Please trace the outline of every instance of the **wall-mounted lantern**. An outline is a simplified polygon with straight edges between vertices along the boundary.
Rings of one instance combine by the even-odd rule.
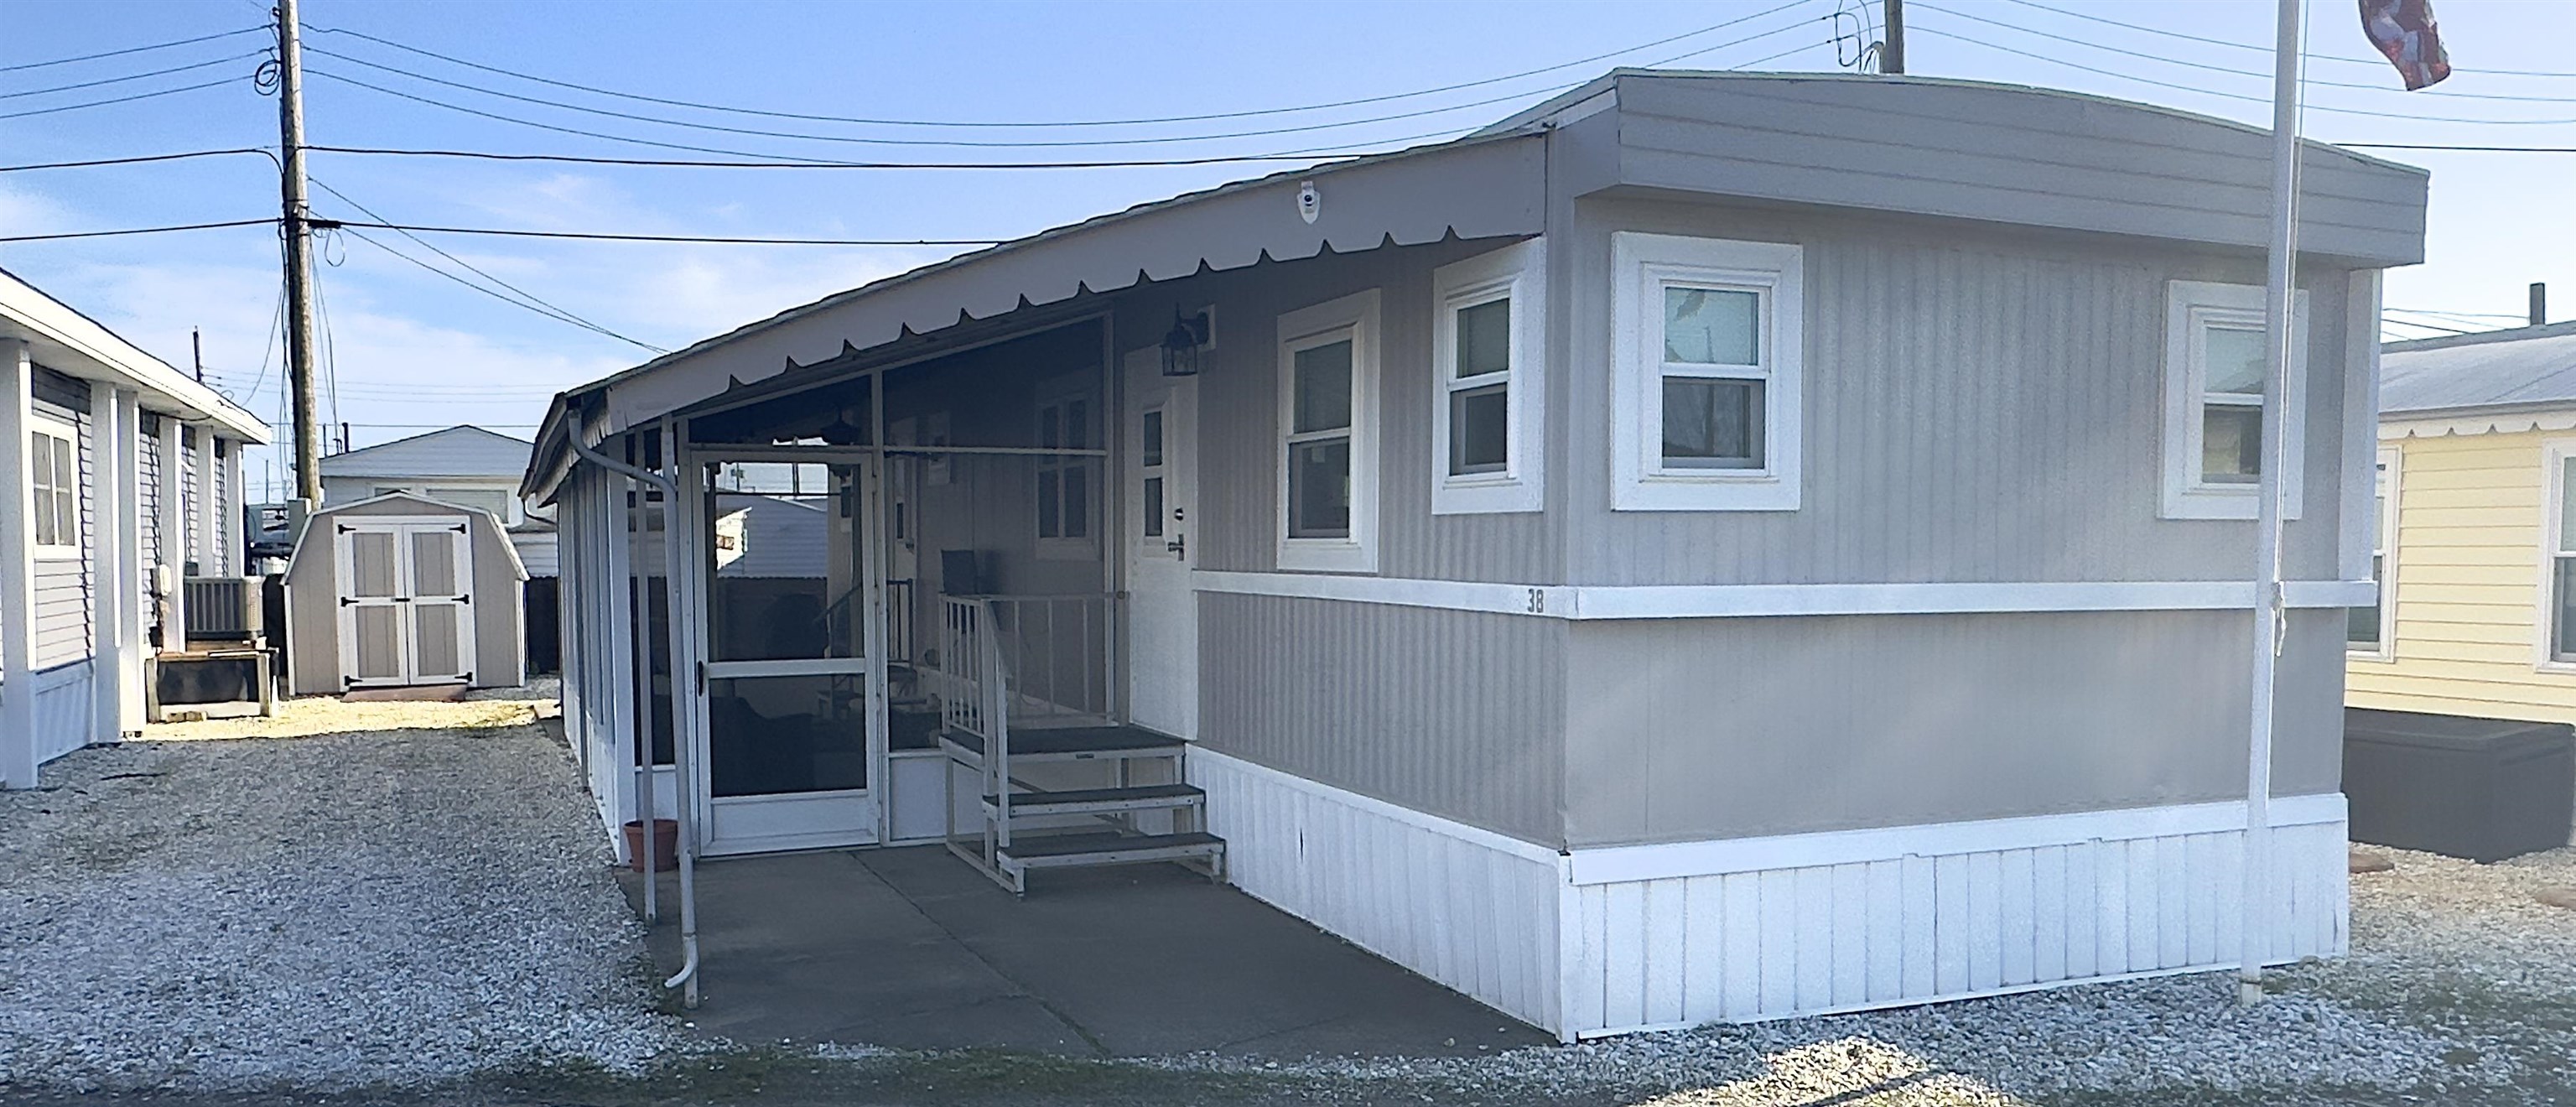
[[[1197,376],[1201,371],[1205,354],[1211,344],[1212,318],[1209,309],[1201,309],[1197,314],[1185,316],[1176,307],[1174,324],[1161,341],[1162,374],[1167,377]]]

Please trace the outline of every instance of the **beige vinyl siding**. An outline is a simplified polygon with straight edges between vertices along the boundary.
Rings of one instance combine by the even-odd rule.
[[[2381,661],[2357,655],[2347,663],[2347,703],[2351,706],[2497,718],[2576,722],[2576,672],[2542,669],[2543,533],[2548,515],[2545,443],[2571,433],[2532,431],[2397,439],[2383,444],[2399,450],[2393,660]]]

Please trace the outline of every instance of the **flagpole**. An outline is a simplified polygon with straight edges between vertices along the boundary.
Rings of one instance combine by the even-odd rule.
[[[2256,588],[2254,598],[2246,822],[2240,928],[2239,1003],[2250,1005],[2263,999],[2263,966],[2272,934],[2269,803],[2278,661],[2284,633],[2281,478],[2289,463],[2284,440],[2287,369],[2292,354],[2298,186],[2302,0],[2279,0],[2274,75],[2271,228],[2266,285],[2266,383],[2262,413],[2258,487]]]

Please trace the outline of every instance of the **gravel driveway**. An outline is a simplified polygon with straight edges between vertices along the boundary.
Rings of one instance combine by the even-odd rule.
[[[44,789],[0,796],[0,1088],[183,1083],[198,1087],[405,1085],[538,1058],[579,1058],[629,1070],[675,1040],[637,977],[642,938],[607,870],[602,839],[566,754],[531,725],[534,702],[490,699],[460,703],[290,702],[283,717],[152,727],[150,740],[79,752],[46,767]]]
[[[2134,981],[1892,1011],[1638,1036],[1459,1060],[1172,1058],[1149,1063],[712,1045],[662,1014],[641,968],[641,933],[606,869],[604,844],[567,754],[530,721],[538,704],[504,696],[451,704],[292,702],[284,717],[155,727],[148,741],[78,753],[47,767],[48,790],[0,796],[0,1099],[71,1103],[84,1088],[120,1088],[128,1103],[267,1102],[356,1087],[395,1103],[1120,1103],[1381,1102],[1926,1107],[2039,1104],[2576,1104],[2576,912],[2538,904],[2537,889],[2576,885],[2576,848],[2486,866],[2388,850],[2396,871],[2354,877],[2353,956],[2275,973],[2273,999],[2238,1010],[2225,975]]]

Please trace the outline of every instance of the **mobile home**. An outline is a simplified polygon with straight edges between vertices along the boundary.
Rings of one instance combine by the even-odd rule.
[[[2235,963],[2261,405],[2286,405],[2288,617],[2274,770],[2271,958],[2335,954],[2345,945],[2343,814],[2337,756],[2347,607],[2371,602],[2369,516],[2379,271],[2421,258],[2425,174],[2323,145],[2306,146],[2297,354],[2286,396],[2264,396],[2260,363],[2268,136],[2232,123],[2086,95],[1929,78],[1619,71],[1463,139],[1221,186],[1042,233],[791,309],[558,397],[523,490],[562,509],[567,722],[609,824],[638,815],[637,758],[657,764],[654,811],[686,810],[701,854],[943,840],[997,881],[1041,895],[1049,864],[1175,859],[1561,1037],[1869,1007]],[[789,543],[793,581],[729,571]]]
[[[191,626],[239,614],[206,610],[194,625],[185,609],[191,594],[240,604],[248,561],[242,525],[242,450],[270,440],[264,423],[223,396],[12,274],[0,270],[0,487],[9,493],[0,503],[0,787],[34,787],[41,764],[89,743],[115,741],[142,728],[154,656],[187,650]],[[192,578],[216,587],[191,589]]]

